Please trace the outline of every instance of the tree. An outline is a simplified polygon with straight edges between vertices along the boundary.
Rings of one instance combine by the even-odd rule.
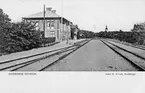
[[[10,52],[8,53],[15,52],[25,50],[30,50],[28,49],[36,48],[40,47],[41,44],[40,31],[37,31],[35,27],[35,26],[30,23],[21,22],[19,23],[12,23],[11,33],[10,31],[9,35],[10,39],[8,43],[5,47],[6,48],[6,52]]]
[[[0,53],[11,53],[20,51],[27,50],[34,48],[37,48],[41,46],[41,44],[40,31],[37,31],[35,25],[34,25],[31,23],[22,22],[16,23],[12,23],[10,19],[7,14],[4,13],[2,9],[0,9]]]
[[[71,37],[70,35],[71,39],[73,39],[75,38],[73,37],[78,35],[78,31],[79,31],[78,25],[71,25]]]
[[[137,32],[135,34],[138,44],[144,44],[145,36],[145,21],[144,23],[136,24],[134,24],[134,26],[132,30],[132,32]]]
[[[145,30],[145,23],[141,23],[139,24],[134,24],[134,26],[132,30],[133,32],[137,32],[138,31],[139,32],[141,30]]]
[[[85,30],[79,30],[77,36],[77,38],[93,38],[95,35],[95,33],[91,31]]]
[[[76,29],[75,26],[76,25],[71,25],[71,39],[75,39],[74,38],[75,33],[74,33]]]

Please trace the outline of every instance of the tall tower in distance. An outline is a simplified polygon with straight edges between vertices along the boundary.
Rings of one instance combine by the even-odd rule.
[[[108,31],[107,24],[105,30],[106,31]]]

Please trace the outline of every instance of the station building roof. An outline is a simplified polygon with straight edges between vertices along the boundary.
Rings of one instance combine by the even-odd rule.
[[[57,14],[56,15],[56,10],[52,10],[52,8],[50,7],[48,8],[46,8],[45,14],[45,18],[48,19],[58,19],[63,18],[63,20],[68,21],[70,22],[70,21],[65,18],[60,16]],[[42,19],[44,18],[44,11],[43,11],[36,13],[22,18],[25,19],[32,19],[36,20],[39,19],[37,20]],[[73,22],[71,22],[71,23],[72,23]]]

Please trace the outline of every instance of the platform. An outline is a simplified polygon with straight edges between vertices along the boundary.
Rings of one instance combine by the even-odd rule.
[[[4,55],[0,56],[0,62],[7,61],[7,60],[11,60],[23,57],[25,57],[37,54],[49,51],[51,51],[62,48],[71,46],[72,45],[77,42],[84,40],[86,39],[81,39],[77,40],[69,40],[67,45],[67,41],[63,41],[54,45],[46,47],[36,48],[31,50],[19,52],[13,53],[6,55]]]

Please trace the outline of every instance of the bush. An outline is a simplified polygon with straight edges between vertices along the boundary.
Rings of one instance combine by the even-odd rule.
[[[40,31],[36,31],[35,28],[35,26],[30,23],[21,22],[19,23],[12,23],[12,26],[10,30],[8,35],[9,39],[5,40],[7,41],[7,44],[4,45],[3,48],[5,51],[5,52],[10,53],[16,52],[24,50],[29,50],[33,48],[37,48],[41,46],[41,43],[42,41],[40,37]]]
[[[48,38],[42,38],[42,44],[48,44],[54,42],[55,42],[55,37],[50,37]]]
[[[100,37],[106,38],[117,39],[121,41],[124,41],[130,43],[134,43],[138,42],[138,38],[139,38],[141,34],[138,33],[140,32],[127,32],[119,31],[105,32],[101,31],[103,32],[99,32],[97,35]]]

